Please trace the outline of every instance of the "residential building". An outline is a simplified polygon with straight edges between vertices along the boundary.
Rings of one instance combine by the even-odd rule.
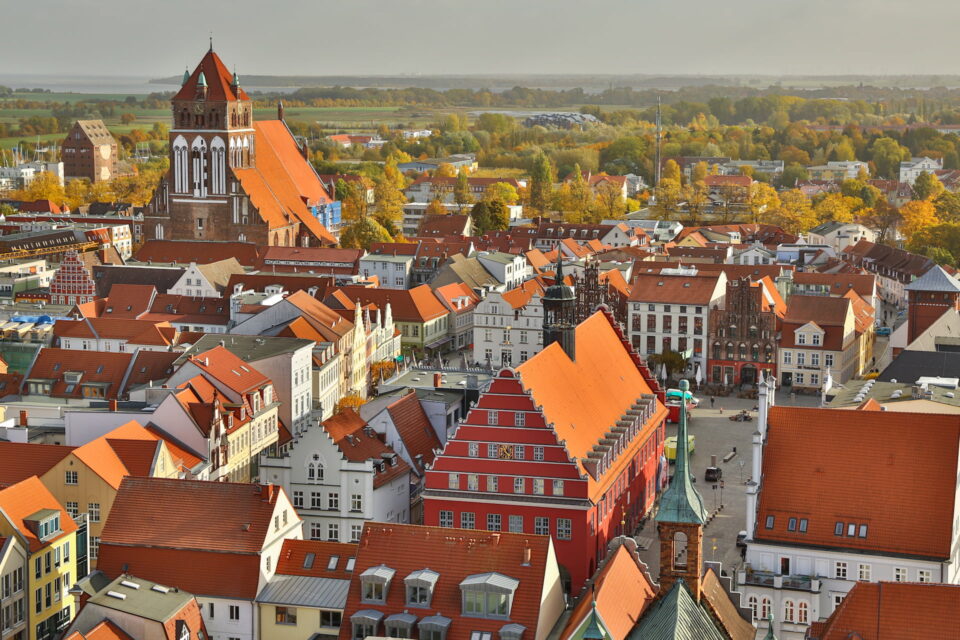
[[[857,244],[860,240],[875,241],[877,237],[876,232],[861,224],[852,222],[827,221],[809,230],[807,234],[808,238],[812,243],[829,245],[838,255],[846,247]]]
[[[282,118],[282,107],[278,107],[278,120],[254,122],[252,100],[240,86],[240,82],[211,48],[192,73],[185,73],[183,85],[172,99],[173,123],[169,136],[170,170],[161,181],[144,213],[144,236],[152,239],[239,241],[264,246],[331,246],[337,241],[321,221],[332,200]]]
[[[577,326],[574,294],[567,285],[552,285],[545,294],[544,349],[515,369],[503,368],[469,412],[427,474],[424,496],[424,521],[426,525],[552,535],[568,593],[577,593],[605,555],[607,542],[625,531],[632,531],[654,503],[662,476],[661,460],[667,410],[654,394],[661,389],[610,315],[599,311]]]
[[[345,409],[320,423],[311,425],[293,438],[282,454],[263,453],[260,458],[261,474],[266,481],[279,484],[291,496],[294,507],[304,523],[304,537],[314,540],[357,543],[365,521],[409,522],[410,490],[411,481],[410,467],[353,409]]]
[[[749,168],[750,175],[763,174],[771,177],[775,177],[784,172],[784,161],[780,160],[749,160],[735,159],[719,167],[719,173],[722,175],[733,175],[744,174],[744,167]]]
[[[309,340],[274,336],[248,336],[232,334],[227,336],[206,335],[201,337],[177,359],[176,365],[184,363],[192,357],[202,357],[205,352],[220,346],[265,375],[272,382],[274,391],[280,403],[279,414],[280,420],[291,433],[296,433],[305,428],[310,419],[314,404],[312,373],[314,342]]]
[[[77,519],[79,514],[85,513],[90,544],[89,567],[97,568],[97,547],[121,482],[125,476],[176,478],[180,476],[180,459],[167,446],[164,439],[135,422],[131,421],[75,449],[66,446],[68,453],[56,464],[41,475],[40,479],[53,496],[63,505],[71,518]],[[0,451],[4,451],[5,443],[0,443]]]
[[[538,277],[524,282],[515,288],[502,292],[492,291],[479,301],[474,315],[473,344],[472,358],[474,363],[495,366],[515,366],[524,362],[542,349],[542,325],[543,311],[541,300],[545,290],[543,283]]]
[[[66,252],[49,285],[50,301],[55,304],[75,305],[93,301],[95,294],[95,284],[90,274],[76,252],[72,250]]]
[[[811,180],[818,180],[842,182],[844,180],[853,179],[857,179],[862,172],[869,176],[870,170],[867,162],[854,160],[852,161],[828,161],[825,165],[809,166],[805,168]]]
[[[408,389],[398,398],[388,398],[386,406],[372,402],[360,408],[360,415],[368,425],[413,471],[418,478],[422,478],[426,469],[432,465],[437,454],[441,450],[445,431],[430,420],[416,392],[412,389]]]
[[[468,348],[474,342],[474,314],[480,299],[465,283],[453,283],[448,285],[437,287],[434,292],[440,301],[450,311],[448,329],[451,340],[451,348],[458,351]]]
[[[404,192],[409,201],[428,203],[438,198],[442,203],[454,203],[454,188],[457,181],[456,177],[425,176],[417,179]],[[501,183],[511,186],[515,189],[520,189],[520,184],[515,178],[482,178],[468,177],[468,187],[471,195],[475,201],[483,200],[488,189],[493,185]]]
[[[935,265],[919,278],[904,287],[908,297],[908,313],[907,317],[908,333],[908,342],[913,342],[949,310],[960,311],[960,280],[948,273],[941,266]]]
[[[130,319],[107,317],[100,318],[96,317],[74,320],[57,320],[53,328],[53,333],[63,350],[89,350],[109,352],[124,352],[133,353],[139,350],[152,351],[167,351],[178,342],[180,332],[167,322],[155,322],[151,320]]]
[[[283,543],[276,572],[257,597],[259,612],[259,637],[280,640],[302,640],[306,638],[320,640],[336,638],[339,633],[350,584],[354,571],[358,549],[356,544],[287,539]]]
[[[370,253],[360,259],[359,264],[360,274],[365,279],[375,279],[379,287],[386,289],[409,289],[411,285],[411,273],[415,255],[410,254],[378,252],[379,253]]]
[[[740,251],[735,254],[732,259],[732,264],[749,265],[770,265],[776,263],[776,252],[769,249],[758,243],[755,243]]]
[[[23,400],[28,400],[30,396],[42,396],[61,399],[93,401],[116,400],[129,393],[132,387],[166,377],[169,373],[176,353],[143,351],[122,353],[86,350],[59,349],[47,347],[40,350],[33,362],[22,388]]]
[[[872,307],[878,307],[880,300],[878,294],[877,277],[869,273],[821,273],[795,270],[787,273],[788,277],[787,297],[794,295],[818,295],[842,297],[852,290],[868,304]]]
[[[898,248],[862,240],[857,243],[844,249],[840,256],[845,261],[856,267],[876,275],[878,279],[878,291],[881,299],[902,309],[906,307],[908,300],[906,286],[932,268],[934,263],[929,257],[913,254]]]
[[[77,120],[61,144],[61,154],[64,176],[67,180],[76,179],[85,179],[92,183],[108,181],[117,176],[118,144],[102,120]]]
[[[197,424],[203,424],[209,431],[211,440],[217,445],[209,458],[216,468],[231,460],[230,466],[222,468],[219,477],[236,482],[252,482],[258,478],[259,452],[279,444],[279,398],[270,379],[222,346],[218,346],[199,355],[189,357],[167,380],[167,386],[171,387],[186,384],[187,389],[176,395],[183,408],[192,413]]]
[[[279,272],[309,273],[323,275],[356,275],[359,271],[359,261],[365,252],[360,249],[334,248],[328,247],[265,247],[257,265],[262,271]]]
[[[921,173],[933,174],[937,171],[943,170],[943,162],[942,158],[935,159],[927,157],[914,157],[907,161],[901,161],[899,169],[899,181],[908,184],[912,186]]]
[[[635,278],[629,299],[630,313],[630,340],[638,353],[645,355],[674,351],[681,353],[687,358],[690,370],[694,372],[697,366],[706,372],[708,355],[704,349],[705,341],[710,334],[710,310],[724,305],[727,278],[724,272],[700,272],[693,268],[664,269],[658,274],[640,274]]]
[[[0,297],[12,299],[16,298],[18,293],[49,287],[51,281],[56,274],[55,270],[49,265],[45,259],[37,260],[23,260],[0,266]],[[58,304],[51,298],[47,298],[51,302]]]
[[[100,638],[149,638],[159,640],[206,640],[210,637],[203,622],[199,603],[193,594],[168,585],[160,584],[124,572],[113,580],[99,573],[85,579],[73,589],[81,594],[81,608],[64,635],[64,640],[88,640]]]
[[[803,638],[809,625],[836,613],[855,584],[881,581],[959,584],[957,510],[960,415],[918,414],[872,410],[815,409],[773,406],[774,381],[762,384],[757,432],[753,441],[753,468],[748,487],[746,564],[737,577],[762,633],[772,616],[773,634],[786,640]],[[925,426],[921,435],[909,427],[920,422]],[[877,491],[879,477],[883,478],[884,491]]]
[[[200,298],[217,298],[222,296],[232,275],[245,273],[244,269],[234,257],[223,260],[204,264],[190,263],[181,276],[165,293]]]
[[[255,599],[276,573],[284,539],[302,539],[302,524],[285,493],[275,485],[267,485],[128,477],[123,480],[101,540],[99,569],[107,575],[129,574],[194,594],[200,605],[204,624],[211,640],[225,640],[232,637],[247,640],[259,638],[259,610]]]
[[[847,297],[836,297],[793,295],[789,299],[781,327],[779,355],[777,366],[783,386],[815,392],[825,385],[829,375],[832,382],[841,384],[860,373],[861,368],[859,339],[853,302]]]
[[[532,276],[532,270],[524,256],[496,251],[492,252],[480,251],[476,256],[481,265],[499,281],[507,289],[511,289],[519,285]]]
[[[960,586],[954,585],[884,582],[857,582],[843,601],[825,621],[813,623],[807,633],[808,640],[841,640],[847,638],[859,638],[863,640],[879,640],[885,637],[937,637],[949,629],[960,627]]]
[[[3,589],[0,601],[0,637],[4,640],[26,640],[29,634],[27,622],[28,610],[32,604],[29,599],[29,592],[25,587],[25,577],[30,569],[28,562],[28,550],[17,536],[0,537],[0,581]]]
[[[17,573],[19,561],[13,560],[7,573],[10,579],[11,595],[22,590],[24,598],[11,601],[10,620],[13,624],[18,615],[26,622],[26,629],[18,632],[23,640],[53,640],[66,628],[76,611],[75,597],[68,590],[78,577],[78,556],[85,556],[86,549],[81,550],[77,534],[78,526],[58,501],[35,475],[0,490],[0,538],[13,538],[24,552],[22,571]]]
[[[364,529],[348,594],[339,640],[359,640],[370,637],[427,637],[442,640],[498,639],[503,640],[545,640],[563,612],[564,604],[558,564],[550,537],[486,531],[475,531],[370,522]]]
[[[753,281],[748,277],[727,280],[723,308],[711,308],[708,326],[708,342],[710,346],[708,365],[704,379],[712,383],[724,385],[754,385],[772,375],[776,375],[777,360],[778,326],[786,310],[786,306],[772,282],[767,277]]]
[[[673,241],[682,230],[684,225],[677,221],[666,221],[655,219],[642,219],[640,220],[631,220],[623,221],[625,225],[639,227],[648,235],[652,242],[659,243],[664,243]]]

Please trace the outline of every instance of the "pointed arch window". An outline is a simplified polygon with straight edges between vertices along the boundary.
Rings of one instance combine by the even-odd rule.
[[[186,193],[188,190],[188,174],[189,170],[188,153],[188,147],[186,139],[182,136],[178,136],[173,143],[173,160],[174,190],[177,193]]]
[[[681,531],[674,532],[672,554],[674,570],[686,570],[688,562],[688,540],[686,534]]]
[[[222,195],[226,193],[226,147],[222,138],[218,136],[214,138],[211,144],[211,162],[212,166],[211,175],[211,191],[213,194]]]
[[[201,198],[206,197],[208,180],[207,174],[208,168],[207,145],[205,140],[198,136],[193,142],[191,146],[191,164],[193,193],[194,197]]]

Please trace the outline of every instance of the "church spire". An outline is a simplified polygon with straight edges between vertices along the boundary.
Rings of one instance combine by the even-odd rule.
[[[688,380],[680,380],[679,387],[684,397],[680,405],[675,470],[671,484],[661,496],[659,510],[656,518],[658,522],[685,523],[702,525],[706,523],[707,514],[702,498],[693,483],[689,468],[689,453],[687,444],[687,423],[686,400],[688,396],[689,384]]]
[[[189,71],[186,67],[183,76],[182,85],[185,85],[188,81],[190,77],[190,75]]]
[[[576,301],[573,289],[564,283],[562,253],[558,246],[555,281],[551,286],[547,287],[542,298],[542,303],[544,315],[543,326],[543,349],[558,341],[571,360],[575,360]]]

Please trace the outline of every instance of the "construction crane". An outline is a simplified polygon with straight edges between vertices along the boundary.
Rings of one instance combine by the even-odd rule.
[[[20,250],[0,253],[0,261],[5,261],[37,257],[45,255],[49,255],[63,253],[70,250],[74,250],[80,253],[96,249],[100,247],[100,243],[96,242],[85,242],[78,243]]]

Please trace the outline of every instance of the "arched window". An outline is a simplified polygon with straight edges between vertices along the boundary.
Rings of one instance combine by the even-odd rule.
[[[756,325],[751,325],[749,328],[749,336],[752,338],[756,338],[758,333],[758,329]]]
[[[759,360],[759,356],[760,350],[758,344],[753,344],[751,348],[751,360],[755,362]]]
[[[198,136],[193,142],[191,146],[192,167],[192,179],[194,197],[205,198],[207,194],[207,186],[208,182],[207,177],[208,164],[206,140]]]
[[[238,166],[236,154],[236,146],[234,138],[230,138],[229,143],[229,160],[231,166]]]
[[[687,567],[688,543],[686,534],[681,531],[676,531],[673,537],[673,570],[685,570]]]
[[[740,360],[746,360],[747,356],[747,349],[745,343],[739,343],[739,349],[738,347],[739,357]]]
[[[211,144],[211,162],[212,166],[211,175],[211,193],[221,195],[226,193],[226,165],[225,161],[226,147],[221,137],[215,137]]]
[[[173,158],[174,164],[173,168],[174,180],[174,191],[177,193],[186,193],[188,190],[188,173],[189,169],[188,158],[188,147],[186,139],[182,136],[178,136],[173,143]]]
[[[734,348],[733,343],[729,342],[726,345],[726,360],[734,360]]]
[[[156,239],[161,240],[165,239],[164,238],[164,228],[162,224],[158,224],[155,228],[155,235]]]
[[[802,600],[798,605],[797,610],[797,617],[796,622],[799,624],[808,624],[808,604]]]
[[[713,344],[713,359],[717,359],[717,360],[721,358],[721,345],[718,341]]]
[[[762,597],[760,604],[760,619],[766,619],[770,616],[770,611],[771,601],[766,597]]]
[[[784,600],[784,607],[783,620],[790,623],[794,622],[794,602],[791,600]]]
[[[758,618],[758,600],[755,595],[751,595],[748,599],[748,606],[752,613],[752,617],[755,622]]]
[[[249,166],[250,162],[250,149],[249,140],[246,136],[243,138],[242,149],[242,154],[241,163],[243,167]]]
[[[319,454],[313,453],[307,467],[307,478],[308,482],[322,482],[324,479],[324,466]]]
[[[770,362],[772,362],[772,346],[768,344],[765,347],[765,361],[769,363]]]
[[[291,241],[290,230],[288,229],[285,231],[284,246],[291,246]]]

